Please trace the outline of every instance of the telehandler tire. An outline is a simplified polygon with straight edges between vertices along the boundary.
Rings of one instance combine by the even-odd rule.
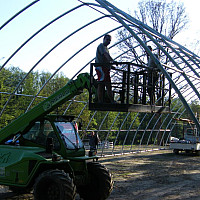
[[[78,192],[81,198],[82,198],[85,200],[104,200],[108,198],[113,189],[113,182],[112,177],[107,168],[99,163],[97,162],[90,162],[86,164],[88,169],[89,180],[88,184],[84,186],[79,186],[77,189]]]
[[[73,200],[75,199],[76,189],[72,179],[68,176],[70,175],[61,170],[48,170],[39,175],[34,185],[34,199],[37,200],[57,200],[55,199],[64,200]]]

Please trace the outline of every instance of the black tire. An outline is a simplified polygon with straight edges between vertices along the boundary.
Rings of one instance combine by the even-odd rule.
[[[76,192],[75,191],[75,186],[72,179],[68,176],[70,175],[68,174],[63,171],[59,170],[48,170],[39,175],[34,185],[34,199],[37,200],[74,200]]]
[[[112,177],[107,168],[99,163],[97,162],[88,162],[87,165],[89,177],[89,181],[87,185],[83,186],[79,186],[77,189],[80,196],[82,198],[86,200],[104,200],[108,198],[113,189],[113,182]]]
[[[173,152],[178,155],[179,154],[179,150],[178,149],[174,149]]]

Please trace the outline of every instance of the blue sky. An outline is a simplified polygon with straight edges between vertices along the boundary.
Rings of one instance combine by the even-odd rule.
[[[0,64],[3,64],[10,55],[24,42],[34,33],[47,23],[68,10],[80,4],[77,0],[41,0],[36,3],[30,8],[11,22],[0,31]],[[92,20],[100,16],[100,14],[93,10],[88,8],[81,8],[71,14],[69,14],[53,24],[40,33],[33,39],[8,62],[7,66],[13,65],[19,67],[25,71],[29,71],[34,64],[51,48],[62,39],[78,28]],[[89,27],[80,33],[76,35],[70,40],[64,42],[44,60],[37,66],[36,70],[41,70],[48,71],[52,73],[60,66],[72,55],[83,46],[95,38],[97,34],[103,34],[105,30],[109,30],[112,26],[114,27],[117,25],[111,20],[104,20],[96,26]],[[198,25],[199,17],[199,0],[184,0],[186,9],[191,21],[189,30],[184,32],[178,41],[182,44],[189,39],[198,39],[200,33]],[[0,26],[6,22],[11,17],[20,10],[32,2],[31,0],[0,0],[0,11],[1,15],[0,20]],[[62,68],[70,78],[79,68],[80,62],[87,62],[89,58],[93,58],[95,55],[96,47],[100,40],[98,42],[92,45],[87,51],[83,51],[82,55],[78,56],[66,66]],[[117,7],[126,12],[133,11],[137,6],[138,0],[110,0],[109,2],[113,4]],[[91,0],[89,2],[96,2]]]

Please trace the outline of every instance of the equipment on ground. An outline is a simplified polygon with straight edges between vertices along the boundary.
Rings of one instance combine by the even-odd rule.
[[[41,200],[48,199],[71,200],[75,199],[76,191],[82,199],[93,200],[99,200],[106,199],[110,194],[113,188],[113,180],[107,168],[96,161],[98,157],[94,156],[89,157],[85,155],[85,148],[79,136],[78,131],[75,125],[73,116],[53,115],[48,114],[62,104],[76,95],[82,92],[84,88],[88,89],[90,82],[90,75],[86,73],[78,76],[76,80],[71,81],[62,88],[32,109],[21,116],[0,131],[0,184],[9,186],[9,188],[15,192],[25,192],[33,190],[35,200]]]
[[[108,111],[159,112],[169,112],[170,109],[171,86],[167,89],[163,87],[159,87],[157,93],[159,105],[146,105],[146,91],[148,87],[146,83],[147,76],[146,69],[132,72],[130,66],[136,64],[126,63],[115,63],[115,65],[123,65],[123,70],[115,69],[116,72],[122,74],[122,80],[112,83],[117,98],[117,102],[113,104],[106,102],[106,93],[105,96],[105,102],[101,104],[97,102],[97,90],[98,84],[93,77],[93,70],[94,64],[91,64],[91,74],[85,73],[78,75],[77,79],[69,81],[65,86],[8,125],[4,128],[0,130],[0,184],[9,186],[14,191],[29,191],[34,189],[34,196],[35,200],[54,199],[65,200],[63,199],[73,200],[77,191],[81,198],[89,200],[102,200],[107,198],[110,194],[113,188],[113,183],[112,178],[108,170],[103,166],[97,162],[98,158],[95,151],[90,151],[88,156],[85,155],[85,149],[83,143],[79,137],[77,127],[74,123],[74,116],[50,115],[53,110],[75,96],[83,92],[83,88],[89,90],[89,109],[94,110]],[[164,98],[168,92],[169,100],[165,106],[164,102]],[[164,84],[165,76],[159,77],[163,86]],[[134,99],[130,98],[134,95]]]
[[[200,139],[198,131],[195,124],[190,120],[188,119],[177,119],[180,121],[188,123],[184,125],[183,128],[183,137],[179,139],[180,138],[172,137],[171,138],[170,145],[170,149],[173,149],[173,151],[175,154],[179,154],[180,152],[193,153],[198,153],[196,154],[200,155]]]

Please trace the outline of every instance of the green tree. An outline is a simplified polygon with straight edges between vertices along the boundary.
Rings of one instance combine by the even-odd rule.
[[[194,114],[198,117],[199,120],[200,118],[200,102],[196,100],[195,100],[193,101],[192,101],[190,105],[192,110],[193,110]]]
[[[3,127],[9,123],[9,122],[18,117],[25,112],[27,108],[33,99],[40,89],[47,81],[51,76],[51,74],[43,72],[40,74],[37,72],[32,72],[27,75],[20,68],[16,67],[11,67],[7,69],[2,69],[0,75],[0,108],[2,113],[1,120],[1,127]],[[40,93],[36,98],[32,105],[32,107],[36,105],[47,97],[52,94],[67,83],[69,79],[62,74],[54,75],[54,78],[49,81]],[[64,112],[65,108],[61,106],[56,112],[60,109],[60,111]]]
[[[1,115],[0,122],[1,120],[0,126],[3,127],[9,123],[9,121],[13,120],[14,118],[14,117],[13,113],[9,113],[7,109],[6,112],[3,112],[3,108],[5,110],[4,106],[8,100],[9,96],[9,94],[11,91],[11,83],[10,81],[11,73],[10,71],[6,69],[2,69],[1,73],[0,74],[0,104],[0,108],[2,116]]]

